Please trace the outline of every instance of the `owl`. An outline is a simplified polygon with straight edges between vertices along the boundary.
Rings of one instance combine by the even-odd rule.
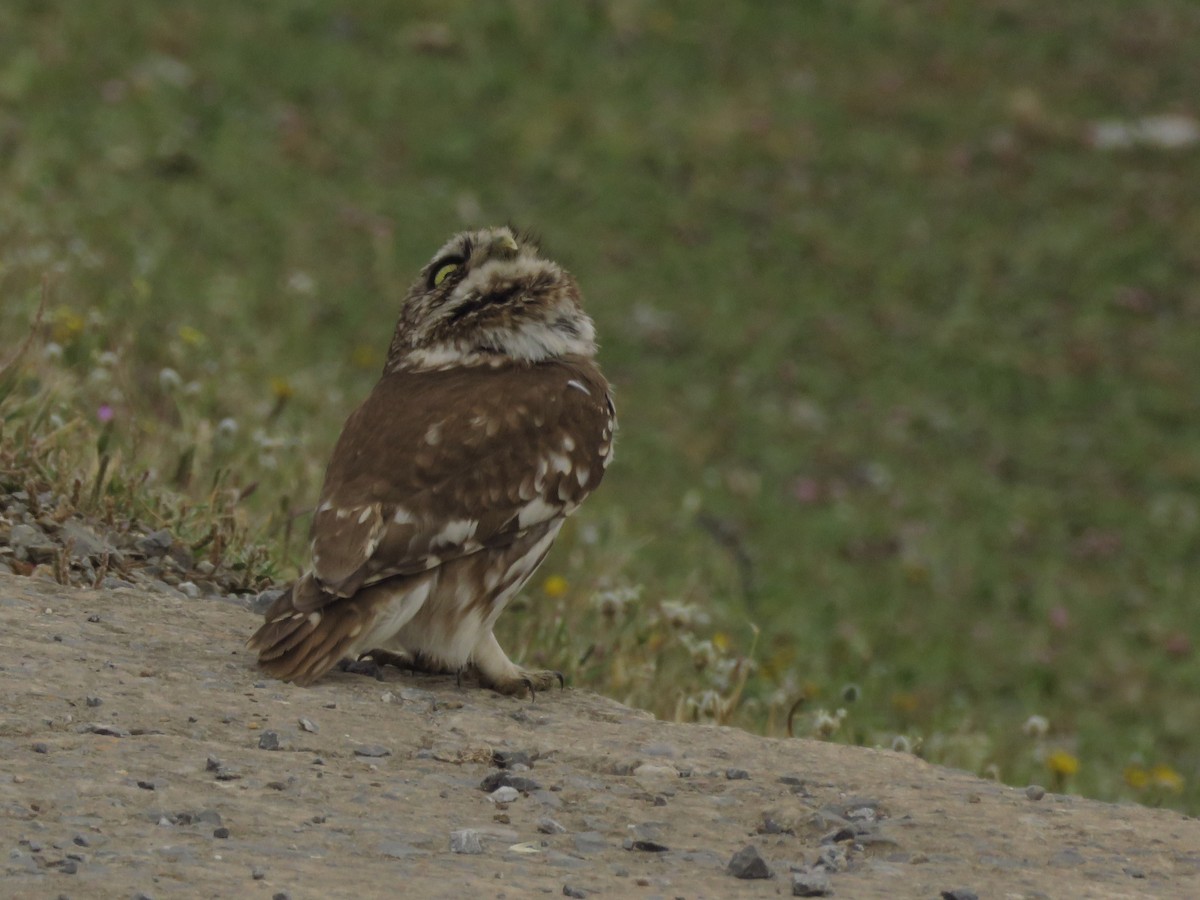
[[[564,522],[600,482],[613,456],[615,413],[608,385],[597,366],[594,324],[582,309],[579,287],[570,273],[543,256],[531,236],[503,227],[461,233],[451,238],[422,270],[405,296],[381,380],[346,422],[329,463],[311,528],[311,567],[271,607],[249,643],[267,674],[303,685],[315,681],[344,659],[368,654],[430,672],[474,671],[483,685],[503,694],[533,694],[563,680],[557,672],[524,670],[511,661],[492,632],[499,615],[543,561]]]

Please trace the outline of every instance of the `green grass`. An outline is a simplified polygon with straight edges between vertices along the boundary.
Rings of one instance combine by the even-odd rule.
[[[540,230],[550,251],[577,275],[603,339],[602,363],[617,387],[622,426],[617,464],[542,571],[567,582],[533,589],[504,624],[507,642],[595,687],[667,715],[709,715],[780,734],[797,699],[796,734],[831,728],[819,711],[847,710],[832,739],[909,747],[936,761],[1109,798],[1132,798],[1200,812],[1200,566],[1200,148],[1100,151],[1087,142],[1089,122],[1165,113],[1200,116],[1200,9],[1190,0],[1055,5],[1035,2],[587,3],[210,3],[195,9],[145,2],[67,5],[15,0],[0,7],[0,330],[9,345],[25,334],[45,274],[52,284],[46,339],[62,350],[29,360],[0,400],[8,483],[95,481],[99,406],[113,407],[109,473],[97,498],[185,526],[192,513],[236,508],[240,542],[267,547],[282,578],[294,572],[325,459],[344,417],[373,382],[410,274],[458,227],[509,220]]]

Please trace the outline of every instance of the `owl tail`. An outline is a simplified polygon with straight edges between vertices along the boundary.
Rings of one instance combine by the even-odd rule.
[[[327,673],[346,655],[364,629],[362,611],[356,603],[323,592],[310,573],[303,576],[275,601],[265,615],[265,621],[247,642],[248,648],[258,653],[258,666],[273,677],[306,686]]]

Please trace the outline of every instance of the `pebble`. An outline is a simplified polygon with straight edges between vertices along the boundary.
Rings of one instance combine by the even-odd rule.
[[[771,877],[771,870],[755,845],[751,844],[739,851],[732,857],[727,866],[727,871],[736,878],[743,879],[763,879]]]
[[[35,742],[32,746],[33,752],[41,754],[49,754],[49,746],[43,742]]]
[[[531,768],[537,757],[536,752],[513,750],[498,750],[493,753],[492,761],[497,768],[506,769],[519,765]]]
[[[976,892],[963,888],[941,891],[941,895],[942,900],[978,900],[978,896]]]
[[[492,773],[483,779],[480,785],[481,790],[490,793],[501,787],[510,787],[521,793],[529,793],[540,789],[541,785],[531,778],[501,770]]]
[[[657,853],[667,852],[670,848],[658,842],[651,840],[626,838],[623,842],[624,849],[644,852]]]
[[[381,745],[364,745],[353,749],[356,756],[368,758],[382,758],[391,755],[391,750]]]
[[[495,803],[507,803],[515,801],[520,797],[520,793],[517,789],[507,786],[501,786],[488,794],[488,799]]]
[[[563,896],[573,898],[586,898],[587,894],[584,890],[574,887],[570,885],[564,884],[562,890]]]
[[[472,829],[462,829],[451,832],[450,837],[450,848],[451,852],[462,854],[483,854],[483,848],[479,833]]]
[[[103,701],[100,697],[90,695],[85,698],[86,706],[92,708],[98,707],[102,705]]]
[[[198,599],[202,594],[201,590],[194,582],[188,581],[182,581],[177,587],[178,590],[190,599]]]
[[[230,829],[222,826],[213,830],[213,837],[219,839],[228,839],[230,836]]]
[[[252,879],[257,881],[265,879],[265,870],[260,867],[254,866],[251,871]]]
[[[816,868],[792,873],[792,895],[802,897],[821,897],[830,895],[832,890],[828,874],[820,868]]]
[[[149,557],[160,556],[169,550],[174,540],[170,531],[166,529],[161,529],[134,541],[134,548],[144,556]]]
[[[547,834],[563,834],[567,832],[566,828],[556,820],[547,816],[542,816],[537,821],[537,829],[540,833]]]
[[[305,731],[311,733],[319,733],[319,728],[317,725],[307,718],[301,717],[298,721],[301,728]]]
[[[726,779],[731,780],[746,780],[750,778],[750,774],[747,770],[739,768],[727,768],[725,772]]]
[[[1025,788],[1025,796],[1031,801],[1039,801],[1044,798],[1046,792],[1044,787],[1035,784],[1031,784]]]
[[[258,749],[274,751],[280,749],[280,741],[278,733],[274,731],[264,731],[260,736],[258,743]]]

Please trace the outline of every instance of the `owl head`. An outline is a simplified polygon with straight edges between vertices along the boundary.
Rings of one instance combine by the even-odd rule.
[[[505,226],[458,233],[438,250],[410,287],[402,306],[385,371],[446,369],[458,366],[515,362],[533,363],[573,355],[593,357],[596,350],[593,321],[581,309],[579,289],[573,277],[553,261],[543,257],[534,238]]]

